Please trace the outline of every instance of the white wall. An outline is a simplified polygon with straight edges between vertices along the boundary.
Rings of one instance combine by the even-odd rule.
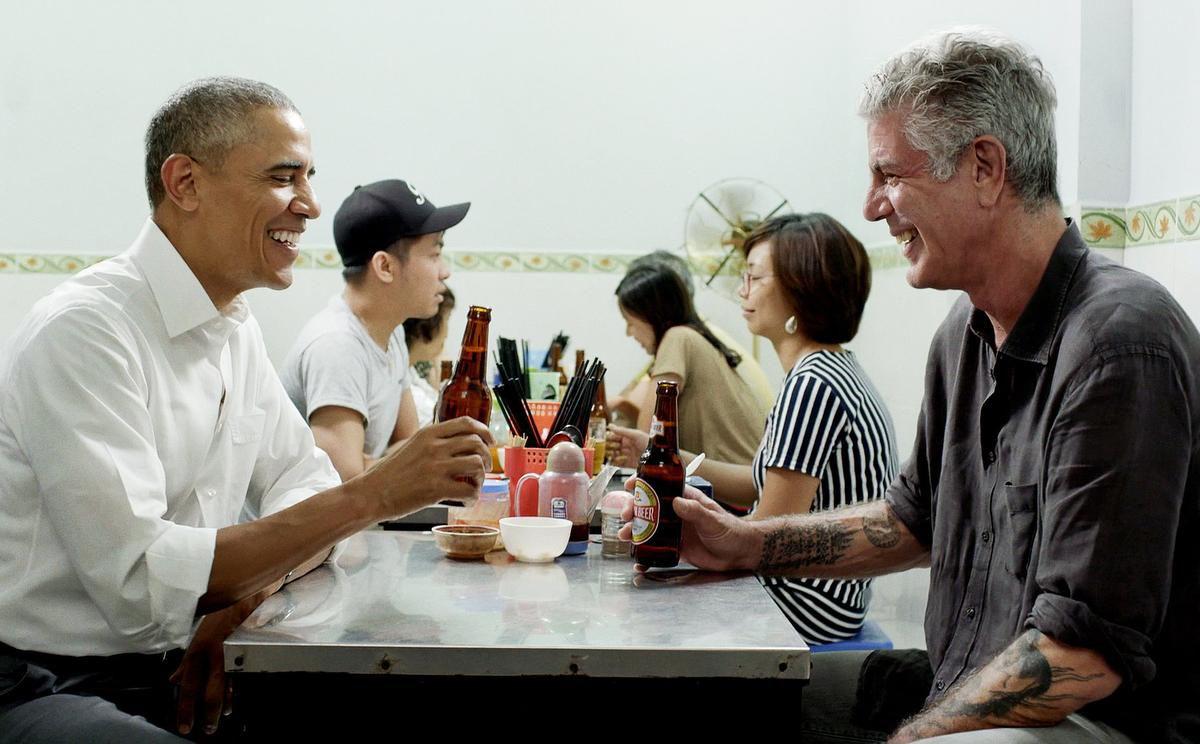
[[[1200,118],[1200,103],[1193,93],[1200,82],[1200,53],[1193,36],[1200,19],[1200,5],[1188,0],[1164,0],[1153,3],[1137,3],[1132,22],[1132,75],[1131,204],[1140,205],[1169,200],[1182,221],[1191,196],[1200,194],[1200,155],[1193,143],[1195,124]],[[1194,278],[1200,275],[1200,242],[1180,240],[1180,230],[1175,229],[1168,240],[1152,245],[1132,245],[1125,250],[1125,263],[1156,278],[1173,293],[1194,321],[1200,318],[1200,291]]]
[[[1080,89],[1086,89],[1089,93],[1080,97],[1078,200],[1087,205],[1125,206],[1129,201],[1130,185],[1132,94],[1132,0],[1092,0],[1081,11],[1080,44]]]
[[[1158,0],[1136,3],[1132,17],[1133,39],[1132,45],[1133,107],[1131,154],[1132,158],[1130,200],[1131,204],[1142,204],[1200,193],[1200,153],[1194,145],[1196,123],[1200,118],[1200,102],[1194,94],[1200,74],[1200,45],[1196,44],[1194,32],[1200,23],[1200,4],[1189,0]]]
[[[450,249],[638,252],[681,245],[685,209],[702,187],[725,176],[752,175],[777,186],[798,209],[829,211],[870,245],[887,239],[885,228],[863,222],[859,206],[866,181],[864,128],[854,112],[864,79],[890,52],[933,30],[965,22],[993,26],[1027,43],[1042,56],[1059,85],[1062,192],[1066,202],[1075,201],[1079,96],[1079,2],[945,3],[925,0],[903,3],[696,2],[691,4],[631,2],[362,2],[337,7],[313,0],[247,3],[223,0],[192,6],[145,1],[98,4],[33,4],[8,12],[0,36],[0,253],[114,253],[135,234],[145,213],[140,165],[142,133],[151,111],[180,83],[207,74],[237,74],[272,81],[297,101],[312,132],[326,217],[315,222],[305,238],[307,247],[331,245],[330,216],[354,184],[390,176],[408,177],[440,202],[472,200],[469,218],[449,235]],[[451,280],[463,302],[493,302],[498,332],[537,339],[564,328],[611,362],[615,378],[640,364],[640,352],[622,333],[612,298],[613,276],[460,275]],[[919,365],[943,301],[877,288],[858,347],[879,379]],[[300,272],[297,288],[278,297],[255,296],[276,357],[315,302],[338,286],[330,271]],[[912,410],[920,378],[881,381],[898,412]],[[715,296],[701,296],[700,304],[730,331],[742,330],[737,310]],[[0,312],[0,335],[10,328],[25,304],[9,303]],[[889,302],[905,302],[903,329],[872,322],[893,316]],[[0,273],[0,292],[18,278]]]

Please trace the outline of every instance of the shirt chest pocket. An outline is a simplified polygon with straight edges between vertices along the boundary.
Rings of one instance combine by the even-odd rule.
[[[240,445],[252,444],[261,441],[265,424],[265,412],[260,411],[234,417],[229,422],[230,439],[235,446]]]
[[[998,547],[1005,550],[1005,570],[1022,582],[1028,573],[1032,547],[1036,538],[1038,519],[1038,484],[1018,485],[1006,484],[1002,486],[1003,498],[998,517]]]

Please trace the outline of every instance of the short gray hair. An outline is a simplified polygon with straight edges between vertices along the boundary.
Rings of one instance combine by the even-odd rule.
[[[914,44],[891,59],[868,81],[860,106],[860,115],[874,121],[891,112],[908,109],[903,131],[911,147],[928,154],[930,175],[936,180],[946,181],[954,174],[959,157],[977,136],[992,135],[1004,145],[1007,155],[1006,176],[1027,209],[1033,210],[1051,203],[1058,204],[1054,115],[1057,100],[1053,83],[1040,60],[1016,43],[993,32],[968,28],[951,30]]]
[[[220,168],[231,149],[250,140],[253,135],[253,113],[263,108],[298,111],[290,99],[279,90],[267,84],[238,77],[212,77],[194,81],[177,90],[154,114],[145,134],[145,182],[151,209],[156,208],[166,196],[160,173],[163,164],[173,153],[185,154],[213,168]]]

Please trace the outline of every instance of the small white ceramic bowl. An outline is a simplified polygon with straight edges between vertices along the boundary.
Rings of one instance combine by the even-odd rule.
[[[495,546],[499,531],[493,527],[469,525],[442,525],[433,528],[436,545],[447,557],[459,560],[468,560],[481,558]]]
[[[508,517],[500,520],[500,531],[505,550],[519,561],[534,563],[550,562],[563,553],[568,543],[572,524],[570,520],[545,517]]]

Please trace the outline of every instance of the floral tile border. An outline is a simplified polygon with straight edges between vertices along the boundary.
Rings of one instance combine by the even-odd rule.
[[[474,251],[470,252],[446,252],[453,271],[513,273],[623,274],[631,261],[642,254],[538,253],[498,251]],[[19,254],[0,254],[0,274],[72,274],[107,257],[97,255]],[[303,249],[296,263],[296,269],[341,269],[341,262],[335,249]],[[897,245],[887,243],[866,247],[873,270],[884,270],[908,265]],[[694,264],[698,275],[710,272],[718,266],[718,260],[708,258]],[[741,261],[731,261],[720,270],[723,275],[736,276],[743,269]],[[1200,213],[1200,200],[1196,210]]]
[[[1125,207],[1079,207],[1079,224],[1085,242],[1092,247],[1119,250],[1143,245],[1200,240],[1200,194],[1146,205]],[[600,274],[623,274],[631,261],[641,254],[626,253],[534,252],[488,250],[484,251],[447,251],[446,256],[454,270],[469,272]],[[103,260],[108,256],[82,254],[0,253],[0,274],[71,274]],[[308,269],[341,269],[341,261],[333,247],[318,247],[301,250],[295,268]],[[867,250],[873,270],[883,270],[907,265],[898,246],[889,243],[869,246]],[[706,257],[693,263],[699,275],[718,266],[718,258]],[[739,260],[727,262],[721,274],[736,275],[743,269]]]
[[[1178,221],[1178,228],[1181,240],[1200,240],[1200,195],[1181,198],[1178,203],[1177,209]]]
[[[1126,247],[1154,244],[1173,241],[1178,231],[1176,227],[1177,217],[1176,206],[1178,201],[1169,201],[1126,209],[1127,221],[1127,236]]]
[[[1086,243],[1095,247],[1124,249],[1156,244],[1200,240],[1200,195],[1136,206],[1120,207],[1084,207],[1081,216],[1081,230]]]
[[[72,274],[107,258],[101,255],[57,254],[42,254],[0,254],[0,273],[31,274]]]
[[[1125,218],[1125,208],[1092,208],[1081,208],[1079,223],[1081,234],[1088,245],[1094,247],[1124,249],[1127,240],[1128,230]]]
[[[908,266],[908,262],[904,257],[898,244],[882,244],[866,248],[872,270],[882,270]]]

